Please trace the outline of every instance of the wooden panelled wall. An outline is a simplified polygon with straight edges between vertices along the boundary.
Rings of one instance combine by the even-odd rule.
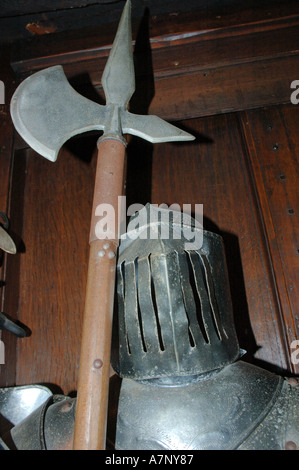
[[[195,13],[184,16],[183,24],[176,15],[171,17],[171,28],[165,23],[144,18],[139,29],[134,28],[137,87],[132,103],[132,110],[138,113],[150,112],[172,121],[197,136],[194,143],[151,145],[136,138],[130,140],[127,155],[127,203],[203,204],[205,229],[222,234],[225,245],[236,327],[241,347],[248,352],[243,359],[287,375],[298,374],[299,366],[291,361],[291,343],[299,337],[298,283],[299,261],[298,220],[298,107],[290,102],[291,82],[299,78],[298,53],[298,11],[284,2],[272,9],[271,18],[263,7],[250,14],[228,15],[222,24],[210,18],[203,30]],[[11,222],[10,231],[18,245],[18,255],[4,257],[1,268],[2,290],[1,310],[28,327],[28,337],[17,340],[5,332],[2,337],[6,348],[6,360],[0,371],[0,385],[46,383],[67,394],[76,391],[87,264],[88,236],[95,166],[95,147],[97,136],[91,135],[73,139],[65,144],[55,165],[31,151],[13,129],[9,114],[9,99],[17,83],[31,73],[48,66],[62,63],[73,86],[84,95],[101,102],[103,98],[100,79],[115,29],[114,25],[96,36],[91,33],[51,35],[13,46],[8,57],[2,57],[2,80],[6,82],[6,104],[1,107],[0,160],[0,209],[8,212]]]

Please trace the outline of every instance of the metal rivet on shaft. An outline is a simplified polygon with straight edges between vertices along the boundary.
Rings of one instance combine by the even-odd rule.
[[[98,369],[100,369],[103,365],[103,361],[100,359],[95,359],[93,363],[93,368]]]

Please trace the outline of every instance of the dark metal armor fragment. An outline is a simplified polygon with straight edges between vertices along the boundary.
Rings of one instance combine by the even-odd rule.
[[[205,377],[196,384],[168,387],[147,384],[128,379],[123,379],[119,403],[116,445],[116,449],[145,450],[171,449],[176,450],[276,450],[285,449],[290,442],[299,449],[299,387],[291,386],[287,381],[276,375],[242,361],[237,361],[209,377]]]

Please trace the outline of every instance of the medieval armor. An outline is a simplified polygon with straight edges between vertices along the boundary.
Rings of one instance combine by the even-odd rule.
[[[203,230],[196,226],[195,220],[189,224],[190,232],[202,234],[202,246],[187,250],[182,215],[172,213],[173,219],[169,221],[169,237],[164,239],[162,235],[164,209],[157,209],[147,205],[138,216],[138,226],[124,236],[120,246],[118,266],[118,323],[119,347],[113,357],[113,365],[118,374],[123,378],[119,401],[116,440],[116,449],[128,450],[155,449],[189,450],[228,449],[284,449],[287,443],[299,448],[299,389],[277,375],[240,360],[243,352],[239,347],[234,326],[231,300],[222,240],[220,236]],[[154,223],[148,217],[150,213],[155,214],[160,211],[160,215]],[[144,236],[150,228],[152,237]]]

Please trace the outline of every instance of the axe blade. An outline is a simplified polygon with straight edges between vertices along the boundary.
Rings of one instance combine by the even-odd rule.
[[[23,81],[16,90],[11,101],[11,116],[16,129],[25,141],[37,152],[52,162],[56,161],[61,146],[69,139],[78,134],[93,130],[105,130],[106,112],[105,107],[91,101],[77,93],[69,83],[64,73],[62,66],[54,66],[36,73]]]

